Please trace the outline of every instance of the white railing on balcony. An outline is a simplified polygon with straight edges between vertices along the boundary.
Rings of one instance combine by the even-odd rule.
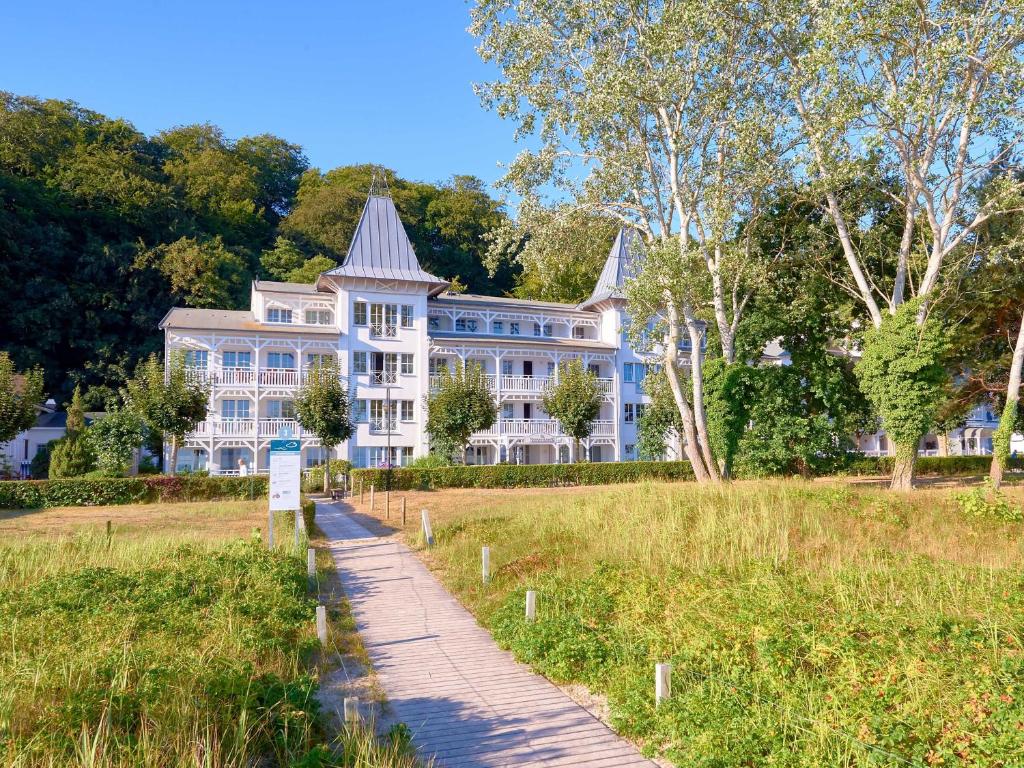
[[[267,418],[265,419],[260,419],[258,428],[260,437],[277,437],[280,433],[282,429],[290,432],[292,437],[301,437],[301,428],[299,424],[295,419],[285,418]]]
[[[512,437],[531,437],[535,436],[550,437],[565,437],[565,433],[561,429],[557,421],[552,419],[500,419],[489,429],[474,433],[474,438],[503,436]],[[614,422],[610,420],[599,420],[592,423],[591,437],[609,437],[614,435]]]
[[[251,368],[240,367],[236,368],[223,368],[216,372],[215,379],[219,384],[226,385],[251,385],[255,377],[255,371]]]
[[[255,435],[255,425],[256,423],[254,419],[220,419],[212,422],[214,430],[213,434],[221,436],[244,437],[251,437]]]
[[[377,417],[369,418],[369,428],[372,433],[392,433],[396,431],[397,425],[397,418]]]
[[[509,375],[501,375],[501,391],[509,393],[524,393],[537,394],[542,393],[548,381],[548,377],[540,377]]]
[[[373,385],[394,385],[397,381],[397,371],[379,370],[372,370],[370,376],[370,380]]]
[[[273,368],[260,369],[259,384],[263,386],[294,387],[298,385],[299,377],[299,372],[295,369]]]
[[[370,322],[370,334],[372,337],[385,338],[393,338],[398,336],[398,326],[393,324],[385,323],[376,323]]]
[[[193,381],[198,381],[205,382],[209,380],[211,376],[209,370],[205,367],[186,366],[184,369],[186,379]]]
[[[429,386],[432,392],[439,389],[442,376],[439,374],[431,374],[429,377]],[[497,376],[493,374],[484,374],[489,388],[492,392],[496,391],[496,384]]]

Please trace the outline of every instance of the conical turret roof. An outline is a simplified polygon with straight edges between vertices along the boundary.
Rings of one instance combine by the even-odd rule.
[[[625,299],[623,288],[626,281],[635,276],[643,251],[643,244],[639,231],[625,227],[619,230],[591,296],[581,304],[581,308],[587,308],[609,299]]]

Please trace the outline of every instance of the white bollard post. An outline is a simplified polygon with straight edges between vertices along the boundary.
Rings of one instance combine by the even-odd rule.
[[[310,590],[316,589],[316,556],[315,549],[311,548],[307,548],[307,574]]]
[[[536,621],[536,591],[528,590],[526,593],[526,603],[525,610],[526,620],[531,623]]]
[[[274,511],[270,510],[268,513],[268,549],[273,549],[274,543]]]
[[[482,546],[482,580],[485,585],[489,583],[490,579],[490,550],[489,546]]]
[[[671,695],[671,681],[672,665],[667,663],[659,663],[655,665],[655,700],[656,706],[660,705],[663,701],[668,699]]]
[[[358,697],[345,697],[343,701],[344,717],[344,721],[347,723],[355,723],[360,720],[359,709],[359,701]]]
[[[327,626],[326,607],[322,605],[316,607],[316,614],[317,630],[319,641],[322,647],[326,647],[327,643]]]
[[[430,523],[428,510],[424,508],[421,511],[421,516],[422,526],[425,544],[428,548],[434,544],[434,540]]]

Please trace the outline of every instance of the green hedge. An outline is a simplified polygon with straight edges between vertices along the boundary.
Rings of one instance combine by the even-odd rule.
[[[922,476],[951,476],[988,474],[992,456],[949,456],[947,457],[919,457],[916,464],[916,474]],[[845,469],[846,473],[854,475],[889,475],[893,472],[894,456],[874,457],[860,456],[852,459]],[[1024,465],[1024,459],[1019,457],[1010,459],[1009,469],[1021,469]]]
[[[358,490],[360,480],[366,490],[372,484],[379,489],[386,487],[390,475],[391,490],[426,490],[448,488],[503,488],[540,487],[562,485],[593,485],[632,482],[650,479],[663,480],[686,480],[694,478],[689,462],[675,462],[615,462],[527,465],[500,464],[496,465],[452,466],[442,468],[360,469],[352,471],[353,489]]]
[[[212,477],[200,475],[179,475],[175,476],[140,476],[127,478],[90,479],[78,478],[0,482],[0,509],[34,509],[64,506],[89,506],[137,503],[197,501],[229,499],[243,500],[266,497],[268,492],[268,478],[264,476],[236,477]]]

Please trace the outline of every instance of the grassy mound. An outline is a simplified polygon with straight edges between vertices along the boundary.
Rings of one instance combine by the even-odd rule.
[[[772,482],[715,488],[655,484],[497,505],[437,527],[439,545],[432,555],[448,583],[487,623],[500,643],[557,682],[581,682],[608,697],[615,727],[682,766],[814,766],[921,765],[1006,766],[1024,764],[1024,526],[961,515],[952,496],[932,491],[903,497],[876,490],[793,482]],[[653,700],[653,665],[665,661],[674,664],[672,699],[656,709]],[[494,578],[486,589],[479,581],[479,546],[490,545]],[[538,590],[538,622],[529,625],[523,618],[524,590]]]

